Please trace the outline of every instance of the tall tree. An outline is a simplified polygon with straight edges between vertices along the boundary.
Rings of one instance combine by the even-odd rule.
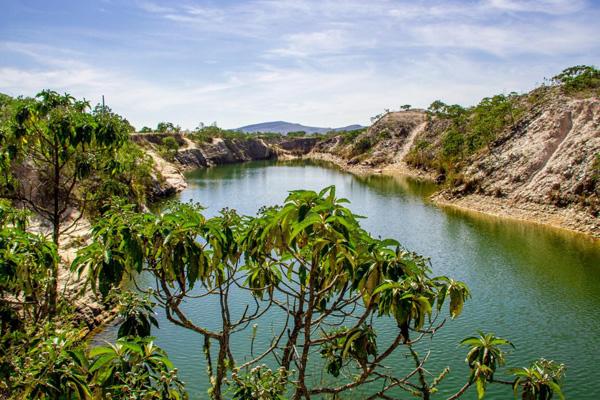
[[[57,247],[62,234],[74,226],[83,214],[89,201],[95,197],[93,192],[84,190],[79,184],[96,171],[107,168],[119,148],[125,142],[130,126],[128,122],[104,107],[97,108],[91,113],[88,101],[78,100],[67,94],[61,95],[55,92],[47,90],[38,94],[35,99],[17,99],[9,113],[10,119],[3,129],[0,139],[1,171],[0,189],[3,196],[34,210],[36,214],[49,223],[52,230],[52,240]],[[58,263],[49,264],[51,285],[49,289],[49,302],[50,314],[55,311],[58,282]]]
[[[101,105],[91,112],[89,103],[84,100],[78,100],[67,94],[61,95],[53,91],[46,90],[38,94],[35,99],[26,99],[18,101],[11,127],[11,137],[4,140],[3,147],[12,149],[11,163],[3,164],[3,168],[9,168],[17,178],[16,183],[4,188],[7,196],[24,203],[52,225],[52,240],[58,245],[61,235],[73,225],[64,226],[64,222],[70,217],[71,211],[77,210],[80,217],[93,194],[78,190],[78,184],[96,170],[101,170],[113,157],[115,153],[124,143],[131,128],[128,122]]]
[[[262,399],[281,398],[306,399],[349,395],[360,388],[363,398],[391,398],[402,389],[421,399],[431,399],[449,373],[449,368],[436,372],[424,368],[431,354],[422,348],[445,324],[445,315],[452,319],[460,315],[470,291],[464,284],[444,276],[431,277],[427,259],[403,249],[396,240],[375,238],[361,228],[357,216],[344,206],[345,200],[336,198],[334,186],[317,193],[303,190],[291,192],[282,207],[263,208],[256,217],[242,217],[229,209],[212,218],[204,218],[199,207],[188,204],[171,204],[160,215],[134,212],[132,208],[121,205],[106,212],[94,229],[94,243],[81,251],[72,266],[87,274],[93,288],[104,295],[125,278],[134,280],[142,271],[156,278],[156,286],[147,292],[164,308],[168,321],[201,335],[210,383],[209,397],[220,400],[232,393],[235,399]],[[472,347],[467,359],[471,374],[468,380],[451,398],[457,399],[475,386],[481,399],[489,383],[508,383],[498,380],[493,373],[504,361],[503,345],[511,344],[507,340],[484,334],[481,338],[468,338],[462,343]],[[559,393],[560,376],[550,384],[528,373],[515,383],[518,390],[544,386],[546,393]],[[191,304],[217,304],[218,320],[188,314]],[[404,350],[415,364],[405,375],[392,366],[390,356]],[[269,326],[270,343],[253,344],[258,331],[264,336],[263,315],[276,316],[276,322]],[[393,320],[398,329],[378,337],[376,320]],[[241,351],[232,346],[236,341],[251,336],[249,348]],[[315,380],[315,369],[319,365],[334,379]],[[258,363],[276,362],[277,371]],[[242,310],[236,309],[245,299],[247,306]],[[147,329],[148,321],[139,324]]]

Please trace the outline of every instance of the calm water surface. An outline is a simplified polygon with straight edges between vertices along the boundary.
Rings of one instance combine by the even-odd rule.
[[[432,356],[427,368],[435,375],[448,365],[452,371],[442,386],[440,398],[463,385],[468,372],[464,364],[465,349],[458,347],[458,341],[480,329],[511,339],[518,349],[507,357],[509,366],[524,366],[537,357],[557,360],[568,365],[565,395],[573,399],[599,399],[600,392],[600,244],[584,237],[532,224],[509,221],[453,210],[441,209],[427,202],[426,197],[436,189],[433,185],[404,178],[379,176],[359,178],[322,164],[303,162],[255,162],[200,170],[188,174],[189,187],[178,196],[181,201],[193,200],[207,207],[206,215],[213,215],[225,206],[253,216],[261,206],[283,203],[288,191],[301,188],[317,190],[335,184],[338,196],[348,198],[353,212],[367,217],[361,225],[373,234],[398,239],[405,247],[430,257],[434,275],[447,275],[464,281],[471,287],[473,299],[466,304],[463,314],[456,320],[448,322],[431,343]],[[155,331],[159,345],[166,349],[194,398],[205,398],[207,384],[201,337],[169,323],[159,310],[161,328]],[[188,311],[194,320],[218,322],[216,305],[204,302],[188,305]],[[270,340],[269,325],[277,325],[281,322],[272,317],[270,321],[261,320],[257,346],[264,345]],[[393,323],[382,323],[378,328],[379,338],[393,337],[396,331]],[[248,338],[237,335],[233,345],[239,355],[248,351]],[[490,391],[489,399],[512,398],[511,387]],[[400,370],[412,366],[402,351],[392,361]],[[115,330],[109,328],[99,338],[110,339]],[[240,297],[240,310],[247,303]],[[476,398],[474,391],[463,398]],[[348,397],[361,398],[361,392]],[[401,398],[412,398],[406,394]]]

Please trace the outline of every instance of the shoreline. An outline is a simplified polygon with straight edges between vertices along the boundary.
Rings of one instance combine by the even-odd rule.
[[[582,222],[587,229],[578,229],[579,221],[584,218],[589,218],[584,212],[568,209],[558,209],[554,207],[531,203],[515,204],[481,195],[469,195],[461,198],[451,199],[444,198],[443,194],[437,193],[431,197],[432,202],[439,207],[452,209],[467,213],[473,213],[483,216],[535,225],[579,236],[583,239],[589,240],[600,244],[600,230]]]
[[[370,162],[353,162],[329,152],[320,151],[310,143],[305,143],[300,139],[293,139],[285,143],[267,143],[261,140],[258,145],[262,150],[271,149],[268,151],[252,152],[237,143],[231,143],[229,147],[220,148],[221,140],[202,147],[184,138],[186,144],[180,152],[185,153],[197,151],[202,154],[203,163],[197,162],[197,157],[182,157],[172,161],[165,160],[156,153],[151,146],[144,146],[147,152],[155,161],[158,173],[163,177],[163,183],[157,197],[159,199],[183,191],[188,185],[183,173],[198,168],[208,168],[222,164],[267,159],[282,160],[304,159],[328,162],[347,172],[359,176],[377,175],[404,176],[419,180],[430,182],[436,182],[436,174],[411,167],[397,157],[387,164],[374,164]],[[428,200],[440,207],[452,207],[456,209],[478,213],[485,215],[531,223],[577,233],[596,240],[600,239],[600,218],[596,218],[584,210],[576,207],[560,208],[553,205],[514,200],[510,198],[500,198],[489,196],[472,194],[461,197],[451,196],[441,187],[438,192],[434,193]]]
[[[600,221],[594,221],[594,217],[584,212],[570,208],[561,209],[553,206],[534,203],[519,203],[504,199],[493,198],[489,196],[477,195],[470,195],[458,198],[445,198],[443,192],[437,191],[429,199],[432,203],[441,208],[451,208],[462,211],[498,218],[534,224],[575,234],[600,243]],[[376,167],[365,165],[351,165],[345,160],[329,153],[311,152],[299,158],[314,160],[326,161],[334,164],[346,172],[360,176],[373,175],[386,175],[390,176],[399,175],[407,176],[417,180],[435,181],[433,174],[411,168],[404,163],[389,164],[381,167]]]

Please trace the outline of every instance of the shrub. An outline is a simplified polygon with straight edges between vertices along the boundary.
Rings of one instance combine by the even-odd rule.
[[[431,143],[425,140],[418,140],[406,156],[405,161],[410,165],[417,167],[426,168],[431,166],[430,163],[432,157],[430,156],[431,148]]]
[[[459,105],[448,105],[438,100],[432,103],[428,109],[429,118],[435,118],[447,121],[446,127],[442,133],[441,144],[440,148],[432,150],[428,154],[419,149],[414,149],[407,159],[414,165],[435,167],[441,173],[446,173],[450,176],[455,175],[462,166],[467,158],[487,147],[490,151],[490,146],[509,126],[515,126],[525,110],[519,103],[520,96],[513,92],[507,95],[502,94],[484,98],[474,107],[464,108]],[[424,159],[427,155],[429,160]]]
[[[442,140],[442,153],[444,157],[453,159],[455,158],[459,158],[462,153],[463,148],[465,139],[463,135],[456,129],[452,129],[446,132]]]
[[[296,131],[292,132],[288,132],[287,135],[289,137],[302,137],[307,136],[307,133],[304,131]]]
[[[162,157],[169,161],[173,161],[179,149],[179,145],[177,141],[174,137],[169,136],[162,139],[161,145],[159,149],[159,152]]]
[[[358,138],[353,147],[352,153],[356,155],[356,154],[360,154],[365,152],[369,150],[373,145],[372,139],[366,136],[362,136]]]
[[[600,71],[593,66],[579,65],[564,69],[561,73],[553,77],[552,80],[556,83],[562,86],[567,93],[574,93],[584,91],[590,89],[600,89]]]

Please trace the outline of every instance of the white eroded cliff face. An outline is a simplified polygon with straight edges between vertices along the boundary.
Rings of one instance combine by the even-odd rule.
[[[466,179],[477,182],[478,191],[482,194],[504,197],[518,201],[525,201],[562,206],[579,203],[583,206],[594,206],[586,203],[585,198],[590,198],[588,202],[593,201],[595,187],[593,166],[596,154],[600,153],[600,100],[595,98],[589,99],[561,99],[555,100],[533,115],[518,129],[500,140],[498,145],[492,148],[490,152],[476,159],[464,172]]]
[[[596,160],[600,151],[600,101],[598,97],[578,98],[566,96],[555,90],[545,101],[529,107],[514,127],[510,126],[490,144],[456,165],[458,178],[446,183],[435,199],[442,203],[504,216],[511,216],[559,226],[600,236],[600,178]],[[425,142],[426,147],[418,153],[427,160],[421,168],[433,165],[442,148],[442,139],[448,126],[448,121],[428,117],[423,111],[388,113],[364,133],[349,141],[339,136],[320,142],[313,152],[317,158],[329,158],[352,171],[375,170],[385,172],[396,172],[423,177],[427,175],[418,170],[419,162],[405,163],[412,151]],[[429,167],[428,173],[440,173]],[[443,173],[438,179],[443,181]]]

